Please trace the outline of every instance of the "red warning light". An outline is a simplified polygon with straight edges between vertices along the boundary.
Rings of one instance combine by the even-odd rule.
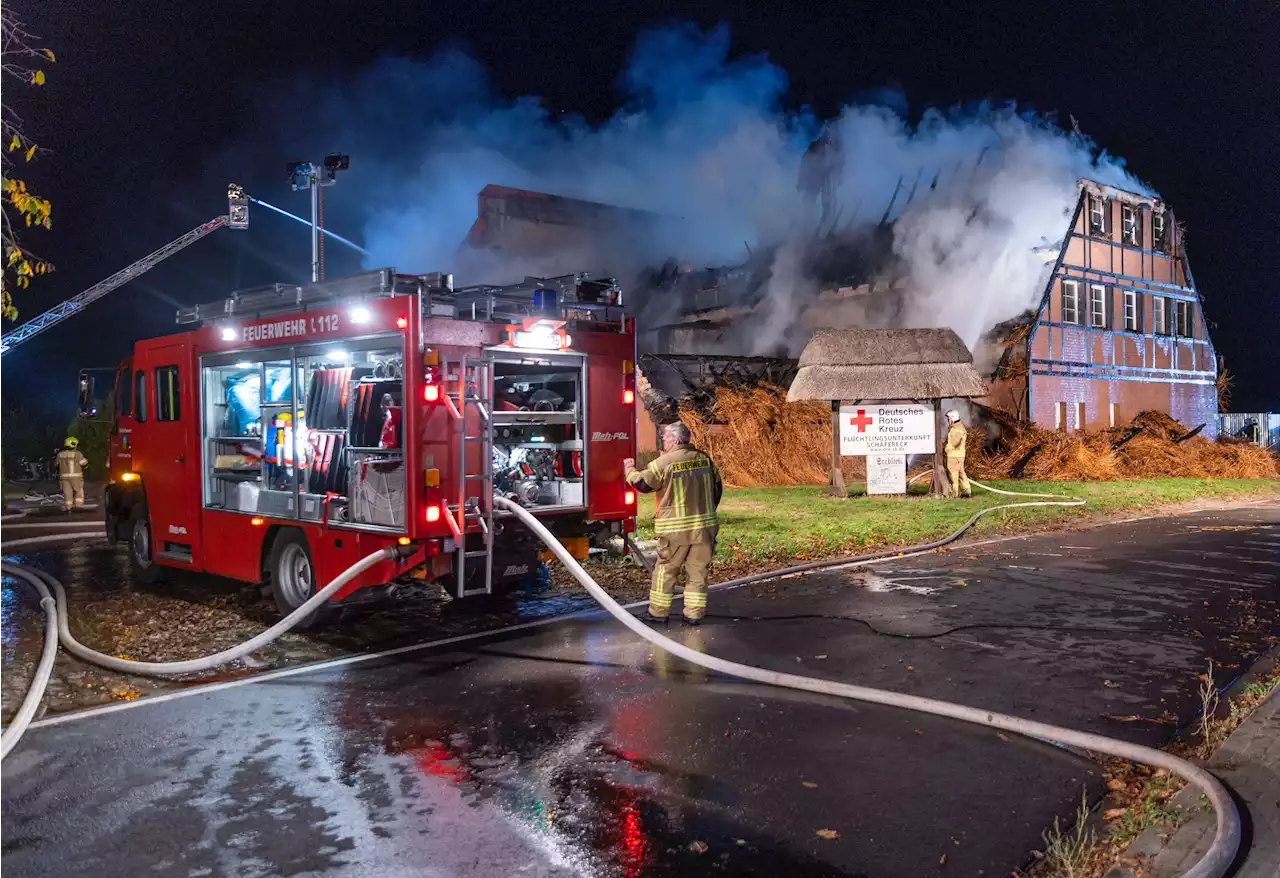
[[[624,494],[624,505],[631,506],[629,505],[634,505],[636,497],[634,490],[627,490]]]
[[[397,328],[403,330],[407,328],[408,324],[408,318],[405,316],[401,316],[396,319],[396,324]]]
[[[424,391],[423,393],[425,401],[431,403],[437,402],[440,398],[440,389],[439,385],[429,384],[424,386]]]
[[[629,389],[623,390],[623,398],[622,400],[624,404],[634,404],[634,391]]]
[[[429,523],[434,523],[439,521],[441,517],[441,508],[437,505],[431,505],[426,507],[426,521]]]

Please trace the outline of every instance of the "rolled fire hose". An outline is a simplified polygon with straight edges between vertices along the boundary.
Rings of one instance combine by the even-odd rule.
[[[1216,832],[1209,850],[1181,878],[1221,878],[1233,862],[1241,840],[1240,816],[1227,790],[1212,774],[1190,762],[1154,748],[935,699],[756,668],[701,653],[660,634],[628,612],[606,593],[536,517],[514,502],[494,496],[494,505],[508,510],[542,540],[562,564],[606,611],[637,635],[679,658],[719,673],[772,686],[837,696],[945,717],[1151,765],[1177,774],[1204,792],[1216,811]],[[392,547],[363,558],[275,626],[241,645],[203,659],[168,663],[129,662],[92,651],[74,641],[66,627],[65,594],[60,583],[48,574],[5,562],[4,570],[29,581],[40,591],[47,618],[52,611],[46,581],[58,592],[57,619],[59,634],[70,651],[88,661],[132,673],[167,673],[157,668],[184,667],[179,673],[204,669],[237,658],[277,638],[359,572],[379,560],[397,555]],[[1085,500],[1058,495],[1009,492],[972,481],[973,485],[1001,495],[1058,498],[1052,502],[1032,502],[1000,505],[979,510],[954,533],[935,542],[891,552],[814,562],[716,584],[720,589],[830,567],[863,565],[884,557],[916,555],[954,541],[982,516],[1000,509],[1085,504]],[[27,711],[27,723],[43,693],[48,674],[37,688],[34,681],[19,712]],[[17,728],[17,719],[5,732],[4,754],[11,750],[26,727]],[[44,650],[51,670],[53,657],[48,636]],[[65,539],[67,534],[9,544]]]

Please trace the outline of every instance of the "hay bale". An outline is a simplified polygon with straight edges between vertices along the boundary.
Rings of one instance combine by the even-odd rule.
[[[1128,427],[1086,434],[1041,429],[997,411],[987,412],[999,436],[990,444],[982,427],[969,428],[967,470],[977,478],[1021,478],[1049,481],[1094,481],[1172,477],[1211,478],[1269,478],[1280,473],[1276,460],[1266,450],[1246,442],[1195,437],[1178,444],[1173,440],[1187,433],[1187,428],[1162,412],[1144,412],[1133,422],[1141,431],[1117,450],[1111,447]],[[719,386],[709,413],[684,403],[678,415],[693,433],[694,443],[711,455],[729,487],[784,486],[827,483],[831,449],[831,414],[829,404],[815,401],[787,402],[784,389],[764,384],[750,390]],[[865,462],[862,457],[842,458],[842,471],[847,479],[865,479]]]
[[[1187,433],[1189,429],[1165,412],[1150,410],[1146,410],[1139,413],[1132,420],[1131,424],[1156,437],[1173,440]]]
[[[967,467],[980,478],[1026,478],[1050,481],[1085,480],[1116,480],[1173,477],[1200,478],[1267,478],[1277,475],[1277,461],[1260,447],[1230,440],[1211,441],[1197,436],[1180,443],[1173,441],[1187,433],[1187,428],[1163,412],[1148,411],[1133,420],[1139,432],[1117,448],[1111,446],[1129,431],[1127,427],[1086,434],[1039,429],[1025,423],[1013,426],[1002,424],[1002,436],[993,450],[981,451],[981,431],[971,431]]]
[[[707,452],[715,462],[726,484],[731,487],[784,486],[803,484],[824,484],[828,481],[831,447],[831,415],[829,405],[817,402],[787,403],[783,389],[770,385],[764,385],[748,390],[718,386],[711,411],[705,414],[689,404],[681,407],[680,418],[691,430],[695,445]],[[861,478],[866,475],[862,458],[847,458],[841,461],[846,478]]]

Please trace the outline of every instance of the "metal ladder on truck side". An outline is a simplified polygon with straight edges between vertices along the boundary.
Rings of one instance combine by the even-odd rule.
[[[492,593],[494,533],[493,512],[493,392],[492,368],[486,359],[463,358],[444,363],[447,380],[456,380],[455,397],[445,396],[458,428],[458,503],[449,505],[449,512],[456,517],[455,580],[454,595],[458,598]],[[483,565],[483,585],[467,589],[467,572],[477,560]],[[483,544],[481,549],[468,549],[467,537],[471,523],[478,528]],[[468,464],[471,450],[477,446],[480,459],[480,471],[469,471]],[[475,435],[468,434],[468,415],[475,412],[479,428]]]

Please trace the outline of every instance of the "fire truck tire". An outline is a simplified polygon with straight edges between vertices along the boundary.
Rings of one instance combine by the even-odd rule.
[[[154,548],[148,508],[145,503],[138,503],[130,510],[129,549],[130,564],[132,575],[136,580],[145,584],[155,584],[165,580],[168,570],[154,561]]]
[[[296,529],[288,528],[280,531],[272,543],[266,568],[266,579],[281,615],[288,615],[316,593],[315,568],[305,535]],[[336,606],[320,608],[294,626],[296,630],[310,630],[329,624],[337,617],[339,611]]]

